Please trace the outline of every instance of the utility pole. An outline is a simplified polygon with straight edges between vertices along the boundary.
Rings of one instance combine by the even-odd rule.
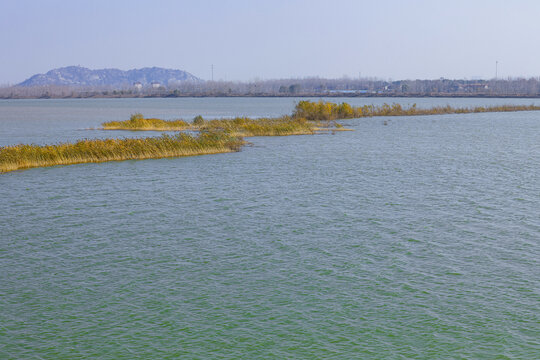
[[[498,76],[498,61],[496,61],[496,69],[495,76],[495,80],[497,80]]]
[[[214,81],[214,66],[212,63],[211,68],[211,80]]]

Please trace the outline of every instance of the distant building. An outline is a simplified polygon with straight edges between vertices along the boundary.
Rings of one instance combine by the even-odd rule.
[[[470,93],[471,92],[475,93],[476,92],[482,92],[480,91],[489,89],[489,87],[487,84],[477,83],[473,83],[469,84],[460,84],[458,89],[462,91],[468,92]]]
[[[142,83],[137,81],[138,82],[133,83],[133,85],[137,90],[141,90],[143,86]]]
[[[154,80],[151,84],[152,88],[156,89],[160,87],[162,85],[159,82],[155,81]]]
[[[368,91],[369,90],[359,89],[350,89],[348,90],[328,90],[328,93],[336,94],[343,93],[351,94],[358,93],[367,93]]]

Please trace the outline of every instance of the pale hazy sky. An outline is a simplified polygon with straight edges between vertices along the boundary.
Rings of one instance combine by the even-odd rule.
[[[204,79],[210,78],[213,63],[215,79],[243,80],[315,76],[326,77],[377,77],[387,79],[444,78],[492,78],[495,74],[495,61],[499,61],[499,76],[540,76],[540,0],[334,0],[330,1],[302,0],[243,1],[239,0],[154,1],[76,0],[0,0],[0,84],[17,83],[36,73],[43,73],[53,68],[71,65],[79,65],[91,68],[116,68],[125,69],[156,66],[185,70]]]

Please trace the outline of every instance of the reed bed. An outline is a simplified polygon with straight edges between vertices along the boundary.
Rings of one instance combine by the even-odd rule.
[[[310,135],[315,133],[317,124],[310,122],[303,118],[291,118],[289,115],[277,118],[261,118],[255,119],[244,117],[239,117],[232,119],[223,119],[206,121],[202,124],[198,126],[198,130],[209,131],[223,130],[233,135],[246,137],[257,136],[277,136],[300,135]]]
[[[237,117],[233,119],[227,119],[205,120],[199,115],[190,123],[183,120],[172,120],[168,121],[154,118],[146,119],[140,114],[133,114],[129,120],[123,121],[114,121],[103,123],[103,129],[110,130],[145,130],[168,131],[181,131],[185,130],[206,131],[224,130],[235,136],[278,136],[310,134],[323,130],[349,130],[340,128],[339,124],[327,122],[343,119],[382,116],[408,116],[494,112],[535,111],[540,110],[540,106],[530,105],[505,105],[482,107],[468,107],[458,108],[450,106],[437,106],[425,109],[418,108],[415,103],[409,107],[403,107],[399,104],[367,105],[360,107],[354,107],[347,103],[338,104],[322,101],[315,102],[309,101],[300,101],[296,106],[291,116],[284,116],[276,118],[262,118],[254,119],[246,117]],[[313,121],[320,122],[314,125]]]
[[[300,101],[296,106],[292,116],[294,118],[304,118],[312,121],[317,120],[321,121],[356,118],[380,116],[407,116],[472,113],[493,112],[535,111],[540,110],[540,106],[528,105],[505,105],[482,107],[470,107],[458,108],[450,106],[437,106],[425,109],[417,108],[416,103],[409,107],[403,107],[399,104],[384,104],[380,106],[371,105],[367,105],[360,107],[354,107],[346,103],[339,104],[322,101],[315,102],[309,101]]]
[[[190,124],[182,120],[175,120],[167,121],[155,118],[144,118],[143,115],[138,113],[131,116],[129,120],[123,121],[112,121],[103,123],[102,125],[104,130],[130,130],[135,131],[139,130],[152,131],[181,131],[191,128]]]
[[[197,136],[180,133],[173,135],[164,135],[157,137],[130,139],[81,140],[74,143],[62,143],[54,145],[20,145],[0,147],[0,172],[7,172],[20,169],[82,163],[156,158],[190,156],[239,151],[246,142],[242,139],[223,132],[203,132]]]
[[[205,131],[213,132],[216,131],[224,131],[233,136],[240,136],[244,137],[257,136],[271,136],[304,135],[315,133],[317,125],[321,127],[328,127],[328,124],[316,124],[303,118],[286,116],[275,118],[260,118],[254,119],[246,117],[238,117],[231,119],[204,120],[201,116],[197,116],[191,124],[181,120],[168,121],[157,119],[151,119],[137,118],[134,120],[132,115],[131,120],[110,122],[102,124],[103,128],[107,130],[113,129],[132,130],[158,130],[162,131],[171,130],[176,130],[180,131],[184,130]]]

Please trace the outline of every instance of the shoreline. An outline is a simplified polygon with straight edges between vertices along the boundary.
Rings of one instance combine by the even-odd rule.
[[[29,100],[33,99],[40,100],[83,99],[141,99],[164,98],[460,98],[483,99],[540,99],[540,95],[510,95],[456,94],[439,93],[435,94],[392,94],[388,93],[376,94],[362,94],[340,93],[327,94],[319,93],[306,93],[302,94],[196,94],[174,95],[167,94],[155,95],[107,95],[95,94],[71,96],[30,96],[26,97],[22,96],[0,96],[0,100]]]

